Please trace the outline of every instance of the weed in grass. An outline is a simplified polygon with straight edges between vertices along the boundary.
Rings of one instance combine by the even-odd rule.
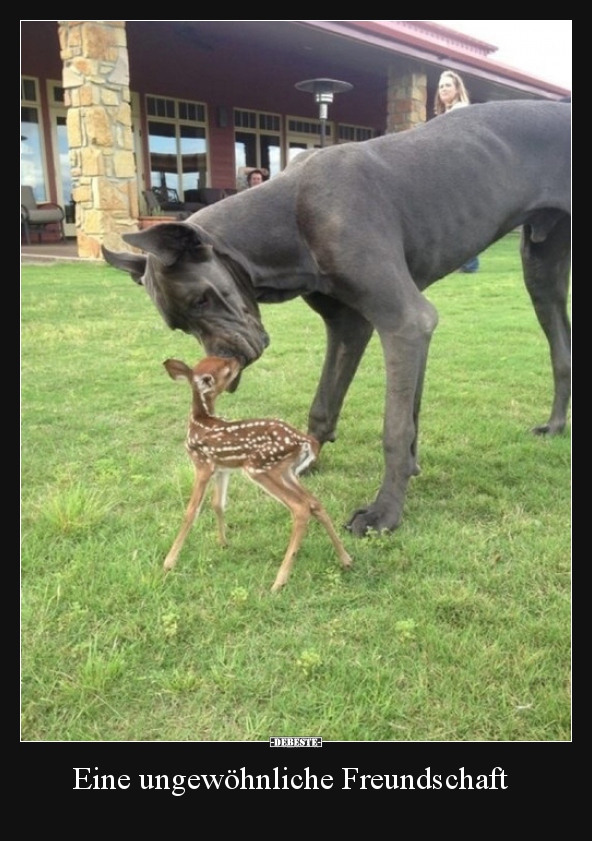
[[[185,668],[187,669],[174,668],[171,673],[167,675],[162,687],[173,694],[191,693],[198,689],[202,681],[200,677],[192,667]]]
[[[98,650],[98,641],[96,637],[87,646],[87,655],[79,671],[80,686],[84,691],[102,693],[110,682],[122,674],[125,664],[125,660],[122,653],[118,650],[115,642],[110,651],[103,653]]]
[[[297,657],[296,662],[297,667],[307,680],[317,674],[323,665],[323,661],[321,656],[317,651],[310,649],[306,649]]]
[[[394,631],[400,641],[405,642],[412,641],[415,637],[416,622],[412,619],[406,619],[404,620],[399,620],[394,623]]]
[[[39,506],[38,517],[40,521],[40,528],[55,535],[70,536],[74,535],[87,534],[101,522],[109,511],[112,505],[100,491],[85,486],[80,483],[76,483],[70,487],[57,489],[52,493]]]
[[[175,611],[169,611],[162,614],[160,618],[160,621],[162,633],[165,639],[170,640],[177,636],[179,625],[179,614]]]
[[[236,587],[231,590],[230,595],[230,602],[235,605],[239,605],[243,604],[248,600],[249,596],[248,590],[244,587]]]
[[[333,566],[326,568],[324,575],[324,586],[331,590],[335,590],[343,586],[343,572]]]

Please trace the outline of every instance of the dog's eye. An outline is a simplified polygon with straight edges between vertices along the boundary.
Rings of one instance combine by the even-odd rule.
[[[191,309],[195,312],[203,312],[209,305],[209,301],[206,295],[203,295],[194,299],[191,304]]]

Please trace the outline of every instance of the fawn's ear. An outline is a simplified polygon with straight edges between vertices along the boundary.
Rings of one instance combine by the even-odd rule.
[[[181,380],[185,379],[191,382],[192,376],[192,369],[180,360],[174,359],[167,359],[163,364],[170,377],[175,380]]]

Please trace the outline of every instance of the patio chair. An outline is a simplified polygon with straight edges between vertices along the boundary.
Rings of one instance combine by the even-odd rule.
[[[229,195],[236,193],[236,189],[218,188],[199,188],[185,191],[184,195],[185,199],[185,207],[190,211],[194,212],[219,201]]]
[[[170,200],[168,194],[166,200],[161,200],[161,193],[156,187],[142,192],[146,203],[148,215],[153,216],[170,216],[180,220],[187,218],[190,214],[183,203],[179,200],[175,190],[167,190],[167,193],[174,193],[178,198]]]
[[[153,190],[150,189],[143,191],[143,196],[146,204],[146,208],[147,214],[151,216],[156,215],[161,215],[161,210],[159,202],[157,197]]]
[[[183,204],[176,189],[165,187],[159,188],[154,186],[153,191],[159,203],[162,210],[183,210]]]
[[[60,205],[50,202],[37,203],[32,186],[21,185],[21,227],[24,231],[26,243],[30,245],[30,232],[33,227],[37,229],[39,241],[41,241],[43,232],[48,226],[58,226],[60,240],[65,240],[63,221],[65,216],[64,210]]]

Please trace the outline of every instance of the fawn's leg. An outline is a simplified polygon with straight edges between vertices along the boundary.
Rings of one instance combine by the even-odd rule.
[[[350,567],[352,562],[336,532],[330,519],[320,502],[301,485],[292,472],[289,470],[282,473],[269,472],[251,477],[272,496],[289,508],[293,518],[293,527],[289,545],[271,590],[275,593],[286,584],[292,569],[295,557],[305,535],[309,520],[313,515],[325,527],[335,547],[343,567]]]
[[[320,522],[327,532],[335,548],[342,566],[346,569],[352,565],[352,560],[338,534],[328,514],[319,500],[309,491],[301,485],[295,475],[289,473],[283,477],[285,481],[293,490],[297,490],[308,500],[310,513]]]
[[[173,568],[186,537],[200,511],[205,491],[212,475],[214,471],[213,466],[207,465],[200,465],[194,464],[195,472],[195,480],[193,489],[189,503],[186,510],[184,520],[181,528],[164,562],[164,570],[167,571]]]
[[[292,485],[284,482],[281,473],[266,472],[268,473],[253,474],[249,473],[249,477],[262,487],[266,492],[283,504],[291,511],[293,520],[293,527],[288,547],[272,588],[272,592],[278,591],[288,580],[296,554],[303,540],[311,515],[309,503]]]
[[[218,525],[219,541],[222,546],[226,546],[225,526],[224,517],[227,501],[227,492],[230,475],[230,470],[219,469],[215,471],[214,480],[214,488],[212,502]]]

